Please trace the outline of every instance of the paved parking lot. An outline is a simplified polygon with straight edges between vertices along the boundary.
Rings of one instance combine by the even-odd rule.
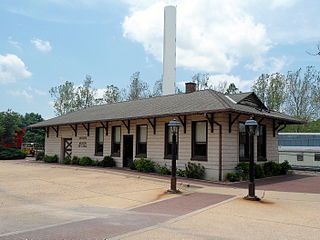
[[[58,239],[243,239],[319,239],[320,233],[320,218],[318,213],[320,209],[319,176],[295,176],[275,178],[258,181],[257,195],[262,198],[262,202],[253,202],[242,200],[247,192],[245,184],[235,184],[225,185],[183,180],[192,186],[178,185],[184,194],[179,195],[166,194],[169,183],[166,178],[154,178],[144,174],[140,175],[128,173],[124,171],[75,167],[69,167],[61,165],[43,164],[25,161],[0,161],[0,239]]]

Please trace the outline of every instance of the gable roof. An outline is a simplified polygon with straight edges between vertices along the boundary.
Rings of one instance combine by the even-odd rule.
[[[236,103],[245,105],[249,105],[256,108],[265,110],[269,110],[268,109],[262,102],[257,95],[253,92],[248,92],[246,93],[232,94],[226,95],[229,97],[233,99]]]
[[[219,112],[235,112],[247,114],[253,114],[258,116],[276,119],[289,123],[304,123],[302,121],[280,113],[274,112],[268,112],[263,110],[259,110],[254,107],[236,103],[228,97],[234,98],[230,95],[225,95],[216,91],[209,89],[186,94],[179,94],[169,95],[116,103],[112,104],[107,104],[95,106],[82,110],[70,113],[31,125],[31,128],[82,123],[105,121],[111,121],[131,119],[159,117],[177,115],[184,115]]]

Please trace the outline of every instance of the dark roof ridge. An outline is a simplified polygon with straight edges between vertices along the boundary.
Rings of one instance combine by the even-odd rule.
[[[222,94],[225,98],[226,95],[222,93],[212,89],[208,89],[211,94],[217,96],[218,101],[224,106],[228,108],[232,108],[232,107],[226,100],[221,97]]]

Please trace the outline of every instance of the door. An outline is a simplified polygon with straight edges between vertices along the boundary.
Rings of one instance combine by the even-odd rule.
[[[63,157],[63,161],[66,157],[70,157],[71,159],[72,151],[72,138],[64,138],[64,146]]]
[[[123,138],[123,167],[129,167],[129,164],[133,162],[133,135],[124,135]]]

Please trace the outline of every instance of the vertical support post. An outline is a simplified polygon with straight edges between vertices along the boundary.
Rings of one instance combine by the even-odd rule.
[[[173,132],[172,139],[172,167],[171,184],[171,189],[169,189],[173,192],[177,192],[176,185],[176,134],[177,133]]]

